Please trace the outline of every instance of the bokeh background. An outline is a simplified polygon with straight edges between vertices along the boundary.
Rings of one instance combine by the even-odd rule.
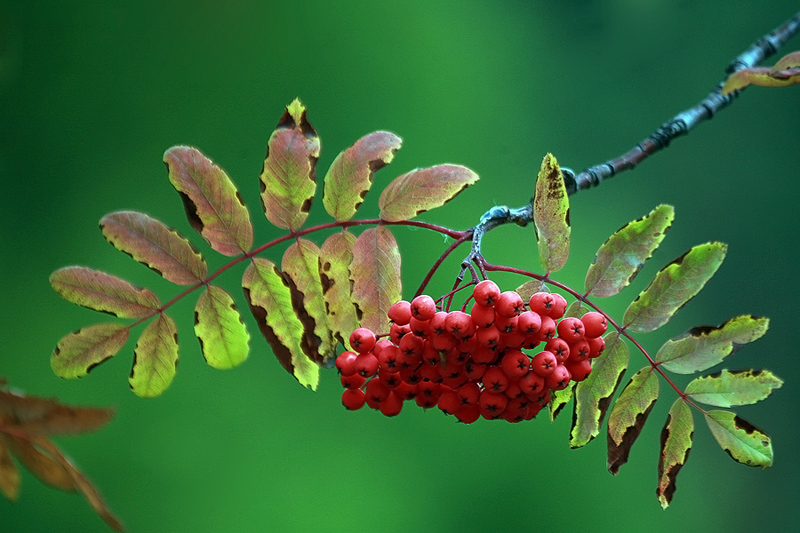
[[[573,252],[559,279],[578,288],[597,247],[616,229],[662,202],[675,205],[677,217],[669,236],[632,287],[601,305],[618,316],[659,268],[695,244],[716,239],[730,244],[728,258],[706,289],[660,331],[640,337],[649,351],[696,324],[716,324],[743,313],[770,316],[770,334],[726,360],[725,368],[769,368],[787,382],[767,402],[735,410],[774,438],[775,466],[763,471],[736,464],[719,448],[696,412],[695,443],[671,507],[663,512],[655,497],[659,434],[675,393],[662,385],[662,395],[629,459],[616,478],[606,472],[604,436],[580,450],[568,449],[569,414],[522,424],[480,422],[471,426],[410,406],[392,420],[366,409],[352,414],[342,409],[336,373],[324,372],[318,393],[305,390],[280,368],[248,315],[253,351],[244,366],[223,373],[205,366],[192,332],[192,300],[174,306],[182,349],[178,376],[163,397],[139,400],[127,388],[134,340],[118,355],[79,381],[61,381],[50,372],[49,356],[60,336],[104,317],[61,301],[48,285],[48,273],[67,264],[83,264],[115,273],[170,299],[177,289],[104,242],[96,226],[102,214],[122,208],[145,211],[190,235],[216,269],[225,262],[190,230],[160,158],[174,144],[196,145],[229,172],[251,210],[259,243],[279,234],[260,214],[258,177],[270,132],[290,100],[300,96],[322,140],[320,176],[338,152],[369,131],[387,128],[405,140],[392,165],[381,171],[361,215],[374,217],[380,186],[411,168],[447,162],[468,165],[483,179],[448,205],[421,218],[464,230],[492,205],[520,206],[528,200],[542,155],[552,151],[563,165],[579,169],[619,155],[675,114],[699,101],[721,78],[728,61],[799,9],[793,0],[679,2],[662,0],[322,2],[98,1],[34,1],[0,3],[0,374],[19,390],[76,404],[116,407],[114,422],[95,434],[59,439],[59,443],[93,481],[131,532],[584,530],[721,531],[786,530],[796,519],[800,436],[798,432],[797,275],[800,89],[748,89],[733,106],[636,169],[572,198]],[[79,496],[50,489],[25,472],[19,502],[0,501],[0,532],[107,530]],[[436,234],[398,228],[406,296],[411,295],[446,243]],[[537,269],[532,228],[502,227],[485,239],[484,252],[491,262]],[[437,275],[430,292],[441,294],[453,282],[458,257]],[[241,269],[221,282],[247,311],[238,283]],[[318,199],[310,223],[328,221]],[[631,371],[646,364],[642,355],[633,353]],[[521,279],[497,276],[503,286],[513,288]],[[782,52],[800,48],[797,37]]]

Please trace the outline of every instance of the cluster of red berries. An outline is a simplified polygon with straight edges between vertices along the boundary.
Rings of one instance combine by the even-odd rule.
[[[607,328],[605,316],[597,312],[586,313],[581,318],[563,317],[567,304],[563,296],[542,291],[531,296],[527,306],[515,291],[502,292],[494,282],[486,280],[475,285],[472,296],[474,300],[470,313],[437,311],[434,299],[426,295],[395,303],[387,313],[392,322],[388,338],[377,340],[373,332],[365,328],[357,328],[350,337],[351,350],[340,353],[335,362],[344,388],[341,403],[350,410],[360,409],[365,404],[387,416],[398,415],[405,401],[413,400],[423,408],[436,407],[468,424],[481,417],[516,422],[533,418],[550,400],[550,392],[566,388],[570,381],[583,381],[591,371],[591,359],[601,354],[605,346],[602,336]],[[532,356],[522,350],[536,350],[542,342],[544,346]]]

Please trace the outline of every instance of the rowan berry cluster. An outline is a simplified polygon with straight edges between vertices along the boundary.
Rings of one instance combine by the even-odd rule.
[[[469,313],[461,311],[439,311],[433,298],[426,295],[395,303],[387,312],[391,325],[388,338],[379,339],[367,328],[357,328],[350,337],[351,350],[340,353],[335,362],[344,388],[342,403],[347,409],[356,410],[365,404],[389,417],[399,414],[405,401],[412,401],[424,408],[436,407],[466,423],[472,423],[481,417],[516,422],[533,418],[550,400],[550,393],[567,387],[570,381],[583,381],[591,371],[591,359],[601,354],[605,346],[602,336],[607,328],[605,316],[597,312],[586,313],[580,318],[564,317],[567,301],[558,294],[542,292],[532,295],[527,305],[515,291],[502,292],[492,280],[485,280],[475,285],[472,296],[474,302]]]

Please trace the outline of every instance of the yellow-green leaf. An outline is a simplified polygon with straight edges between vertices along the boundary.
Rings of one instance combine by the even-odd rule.
[[[88,326],[67,335],[60,340],[51,357],[51,368],[56,375],[62,378],[76,378],[84,376],[95,366],[115,355],[122,347],[128,339],[129,327],[116,323],[102,323]]]
[[[139,338],[135,350],[134,362],[129,380],[130,387],[137,396],[144,397],[154,397],[163,393],[171,383],[174,378],[178,361],[178,351],[177,328],[172,318],[162,313],[146,327]]]
[[[750,85],[754,85],[762,87],[785,87],[800,84],[800,69],[794,68],[788,68],[784,70],[777,70],[767,67],[753,67],[740,70],[732,74],[725,82],[722,89],[722,95],[724,96],[731,93],[736,90],[740,90]]]
[[[733,412],[720,410],[713,410],[705,413],[705,418],[711,432],[721,447],[737,462],[750,466],[760,466],[764,468],[771,466],[773,462],[773,453],[771,441],[768,435],[745,420],[737,416]]]
[[[290,373],[304,386],[316,390],[319,379],[319,368],[302,349],[301,344],[304,333],[303,325],[295,313],[292,303],[290,290],[280,270],[271,262],[257,256],[246,269],[243,278],[243,288],[252,312],[263,334],[272,348],[274,354],[283,367]]]
[[[533,214],[535,227],[537,235],[539,256],[542,267],[548,273],[561,269],[567,261],[570,245],[570,235],[569,202],[562,172],[555,157],[549,153],[543,159],[536,183],[533,204]]]
[[[663,325],[684,305],[699,292],[720,266],[726,254],[727,245],[717,242],[711,242],[694,247],[658,272],[646,289],[631,303],[624,315],[623,321],[627,329],[638,332],[648,332],[657,329]]]
[[[752,404],[767,398],[774,390],[782,387],[783,381],[767,370],[751,370],[733,371],[724,370],[707,376],[697,378],[689,383],[686,387],[685,392],[693,400],[709,405],[721,407],[727,407]]]
[[[617,474],[620,467],[627,462],[631,447],[641,432],[643,426],[658,397],[659,382],[656,372],[648,365],[637,372],[623,390],[609,413],[607,438],[608,448],[608,469],[613,474]]]
[[[356,239],[355,235],[344,230],[342,232],[333,234],[327,238],[320,249],[319,262],[319,275],[321,279],[326,311],[328,316],[328,322],[334,337],[349,350],[349,335],[360,325],[351,293],[350,268],[353,255],[353,249]]]
[[[357,238],[353,248],[353,260],[351,265],[352,297],[357,306],[361,325],[378,334],[389,332],[389,321],[387,313],[390,306],[402,298],[401,273],[401,259],[396,240],[390,230],[383,225],[365,231]]]
[[[148,289],[138,287],[125,280],[104,272],[81,266],[69,266],[57,270],[50,275],[50,283],[54,290],[63,298],[72,303],[95,310],[109,313],[121,318],[137,318],[147,316],[158,310],[161,304],[157,296]]]
[[[587,294],[602,297],[612,296],[618,293],[632,281],[662,241],[674,218],[674,207],[667,205],[659,205],[647,215],[625,225],[611,236],[598,250],[593,262],[588,270],[585,282],[585,290]]]
[[[573,396],[576,383],[577,382],[571,381],[565,389],[555,391],[551,391],[551,399],[548,405],[549,409],[550,420],[554,421],[559,414]]]
[[[260,177],[262,190],[261,194],[262,204],[268,220],[279,228],[295,230],[301,227],[307,218],[316,189],[316,165],[320,152],[320,141],[315,130],[307,120],[306,109],[296,98],[287,108],[268,141],[268,149]]]
[[[661,432],[660,447],[660,456],[658,468],[658,482],[656,493],[662,508],[666,509],[671,502],[676,489],[676,479],[679,472],[688,459],[692,444],[694,425],[691,410],[683,399],[678,398],[671,407],[664,427]]]
[[[328,213],[338,221],[349,220],[356,212],[372,185],[375,172],[391,162],[396,151],[400,148],[402,140],[391,132],[377,131],[363,137],[338,155],[331,165],[324,179],[324,190],[323,203]]]
[[[239,365],[247,359],[249,352],[249,341],[250,337],[232,298],[226,291],[217,286],[209,285],[199,298],[195,310],[195,321],[194,330],[200,342],[204,359],[211,367],[219,369],[229,369]]]

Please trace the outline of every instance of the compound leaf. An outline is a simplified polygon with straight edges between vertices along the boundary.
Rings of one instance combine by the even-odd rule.
[[[663,325],[684,305],[699,292],[720,266],[726,254],[727,245],[717,242],[711,242],[694,247],[658,272],[646,289],[627,308],[623,320],[626,328],[638,332],[648,332],[657,329]]]
[[[199,298],[195,308],[195,320],[194,331],[200,342],[203,356],[209,366],[219,369],[229,369],[239,365],[247,359],[249,352],[249,341],[250,337],[232,298],[226,291],[217,286],[209,285]]]
[[[116,323],[102,323],[88,326],[64,336],[58,343],[51,357],[51,368],[56,375],[62,378],[76,378],[84,376],[95,366],[115,355],[127,341],[129,333],[129,327]]]
[[[178,361],[178,352],[177,329],[175,323],[171,317],[162,313],[144,329],[138,341],[135,350],[134,362],[129,380],[130,387],[137,396],[144,397],[154,397],[163,393],[171,383],[174,378]]]
[[[608,445],[608,469],[613,475],[617,474],[620,467],[627,462],[630,450],[640,433],[645,422],[657,399],[659,386],[658,377],[652,367],[648,365],[637,372],[623,390],[609,413],[607,441]]]
[[[543,159],[535,187],[535,195],[533,201],[533,217],[537,235],[539,256],[542,267],[548,273],[561,269],[567,261],[570,245],[570,237],[569,202],[562,172],[555,157],[549,153]]]
[[[478,181],[479,177],[475,172],[463,166],[450,164],[444,164],[435,166],[413,170],[394,179],[382,192],[379,200],[380,218],[389,222],[396,222],[410,219],[424,212],[441,206],[455,197],[464,189]]]
[[[304,326],[296,315],[293,309],[290,290],[284,277],[278,268],[271,262],[265,259],[256,257],[246,269],[243,278],[243,289],[253,314],[264,336],[272,348],[274,354],[283,367],[290,373],[304,386],[316,390],[319,379],[319,368],[302,349],[301,344],[304,334]]]
[[[401,273],[401,259],[396,240],[390,230],[383,225],[364,231],[356,240],[353,247],[353,257],[351,267],[352,297],[357,307],[360,324],[376,333],[388,333],[389,325],[387,314],[389,307],[402,298]]]
[[[319,259],[319,274],[322,284],[323,295],[330,328],[335,338],[343,345],[349,349],[349,336],[359,325],[356,309],[351,295],[350,270],[356,236],[346,231],[330,235],[320,248]]]
[[[679,472],[688,459],[692,444],[694,425],[692,412],[686,403],[680,398],[675,401],[670,410],[660,438],[660,456],[658,468],[658,482],[656,493],[662,508],[666,509],[671,502],[676,489],[676,479]]]
[[[376,131],[363,137],[338,155],[331,165],[324,179],[324,190],[323,203],[328,213],[338,221],[349,220],[356,212],[372,185],[375,172],[391,162],[402,141],[398,136],[386,131]]]
[[[656,361],[665,369],[671,372],[682,374],[689,374],[707,369],[720,363],[723,359],[737,350],[744,344],[755,341],[766,333],[769,323],[767,318],[757,317],[750,315],[744,315],[730,319],[719,327],[705,326],[692,328],[682,336],[667,341],[659,350],[656,356]]]
[[[7,499],[12,502],[16,501],[18,496],[21,477],[16,465],[13,461],[11,454],[7,446],[5,445],[7,441],[1,433],[0,435],[0,490]]]
[[[287,108],[268,141],[268,149],[260,177],[262,206],[269,221],[279,228],[295,230],[302,226],[308,215],[316,189],[316,165],[320,151],[320,142],[316,132],[307,120],[305,107],[296,98]]]
[[[773,464],[773,453],[771,441],[768,435],[745,420],[737,416],[733,412],[720,410],[713,410],[705,413],[705,418],[711,432],[721,447],[737,462],[750,466],[759,466],[765,468]]]
[[[54,290],[63,298],[72,303],[95,310],[109,313],[120,318],[137,318],[151,315],[160,308],[161,304],[156,295],[147,289],[135,286],[129,282],[107,273],[82,266],[69,266],[54,271],[50,277],[50,283]]]
[[[305,330],[305,342],[312,358],[320,363],[324,363],[334,355],[335,341],[328,323],[328,317],[325,307],[322,282],[319,273],[319,247],[311,241],[304,239],[297,239],[295,243],[288,247],[282,258],[282,267],[284,274],[290,278],[291,282],[290,289],[299,293],[296,298],[295,312],[304,324]]]
[[[709,405],[724,407],[753,404],[766,398],[775,390],[782,386],[783,381],[767,370],[751,370],[733,371],[723,370],[714,374],[697,378],[689,383],[686,387],[685,392],[693,400]]]
[[[600,433],[604,417],[609,407],[612,398],[620,383],[627,368],[629,359],[629,350],[625,341],[615,330],[605,335],[606,347],[601,355],[592,361],[592,373],[583,381],[578,383],[575,389],[575,399],[572,424],[570,435],[570,448],[577,448],[586,445]]]
[[[86,407],[73,407],[65,405],[53,400],[31,396],[25,396],[6,391],[0,391],[0,417],[3,421],[3,426],[12,426],[16,430],[31,436],[70,435],[94,431],[106,424],[114,414],[112,409]]]
[[[196,250],[186,238],[173,229],[146,214],[133,211],[119,211],[104,216],[100,222],[100,228],[105,238],[118,249],[128,254],[134,259],[144,264],[171,282],[182,285],[190,285],[200,281],[208,274],[208,267],[200,252]]]
[[[182,199],[189,223],[210,245],[213,249],[227,256],[234,256],[249,250],[253,241],[253,232],[249,214],[235,186],[226,173],[194,147],[176,146],[167,150],[164,155],[164,161],[167,166],[170,180]]]
[[[585,287],[586,293],[601,297],[613,296],[630,284],[664,238],[674,219],[674,207],[667,205],[659,205],[647,215],[627,224],[617,231],[599,248],[586,276]]]

